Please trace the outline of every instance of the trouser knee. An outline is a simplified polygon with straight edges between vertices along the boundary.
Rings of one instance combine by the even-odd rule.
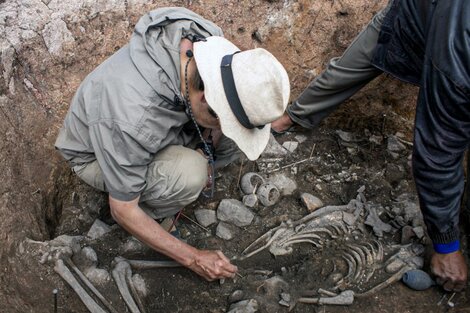
[[[170,146],[158,153],[149,167],[147,175],[147,186],[141,196],[140,202],[144,208],[152,210],[155,217],[160,217],[172,215],[190,203],[196,200],[200,193],[207,183],[208,175],[208,161],[201,154],[194,150],[180,146]]]

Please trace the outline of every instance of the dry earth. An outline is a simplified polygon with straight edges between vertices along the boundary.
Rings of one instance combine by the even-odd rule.
[[[185,6],[220,25],[228,38],[243,49],[262,47],[272,52],[287,69],[291,80],[293,99],[321,71],[329,58],[340,54],[369,19],[384,5],[384,1],[346,0],[323,0],[155,1],[131,0],[94,1],[74,0],[0,0],[0,137],[0,165],[0,300],[2,312],[52,312],[52,289],[59,288],[59,312],[83,312],[87,311],[71,289],[47,266],[39,264],[37,255],[20,243],[26,238],[43,241],[64,233],[75,235],[86,232],[96,216],[112,223],[107,215],[105,198],[77,181],[54,150],[53,143],[74,92],[83,78],[97,65],[126,43],[138,18],[148,10],[165,6]],[[409,146],[396,159],[388,153],[386,142],[374,144],[368,140],[373,135],[385,138],[400,131],[409,142],[411,135],[416,89],[386,77],[379,77],[324,122],[319,129],[305,133],[308,139],[294,153],[282,159],[281,164],[288,164],[309,157],[314,146],[313,159],[298,166],[294,179],[298,184],[297,191],[274,206],[256,211],[256,223],[239,231],[235,240],[225,241],[208,235],[183,218],[181,226],[187,240],[201,248],[220,248],[230,256],[237,255],[254,239],[284,219],[297,219],[308,213],[299,202],[299,193],[304,192],[315,194],[327,204],[343,204],[355,197],[358,187],[366,185],[366,198],[385,207],[391,207],[399,195],[408,195],[416,203],[408,164]],[[141,273],[151,291],[144,301],[149,312],[223,312],[230,306],[227,297],[236,289],[243,289],[247,300],[260,292],[261,278],[247,275],[233,282],[206,283],[185,269],[166,269]],[[456,295],[456,308],[436,305],[443,293],[437,287],[422,293],[410,291],[400,284],[396,284],[370,298],[358,300],[353,306],[347,308],[296,306],[295,311],[344,312],[463,312],[468,309],[467,294]],[[239,264],[241,269],[261,268],[283,276],[293,289],[314,288],[321,284],[321,269],[335,254],[327,249],[319,252],[303,246],[290,257],[275,258],[266,252]],[[220,200],[226,198],[242,198],[237,183],[240,173],[259,170],[257,164],[244,161],[230,166],[221,172],[216,198],[210,202],[200,200],[184,211],[189,217],[196,208],[215,208]],[[102,267],[109,269],[112,259],[120,253],[120,245],[128,237],[120,228],[113,228],[111,234],[89,244],[96,249]],[[364,139],[352,147],[343,146],[334,131],[338,129],[351,132]],[[117,289],[109,284],[103,291],[124,313],[124,304],[117,294]],[[261,305],[261,311],[272,312],[288,310],[268,301]],[[157,258],[156,254],[145,250],[138,257]],[[295,133],[278,138],[280,142],[294,139]],[[390,236],[390,242],[397,242],[397,236]]]

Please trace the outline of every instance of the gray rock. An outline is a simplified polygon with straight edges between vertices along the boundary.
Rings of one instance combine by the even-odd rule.
[[[424,228],[421,226],[416,226],[418,227],[414,227],[413,230],[417,237],[419,239],[423,238],[425,234],[424,232]]]
[[[383,136],[375,135],[371,135],[369,138],[369,142],[373,143],[377,145],[381,145],[383,142]]]
[[[308,138],[304,135],[299,135],[301,134],[297,135],[294,137],[299,143],[300,144],[306,141],[307,139]]]
[[[216,236],[225,240],[231,240],[233,237],[233,225],[231,228],[231,225],[223,222],[220,222],[217,227],[216,230]]]
[[[229,303],[233,303],[238,302],[242,300],[244,296],[244,294],[243,290],[235,290],[228,298]]]
[[[297,188],[297,186],[296,182],[285,175],[286,174],[280,173],[275,173],[269,177],[268,182],[270,182],[274,184],[279,190],[282,196],[290,195],[294,193],[294,192]]]
[[[280,299],[279,303],[281,306],[290,307],[291,295],[283,292],[283,293],[280,294],[281,300]]]
[[[283,143],[282,146],[284,148],[290,152],[292,153],[293,152],[298,148],[299,143],[295,141],[287,141]]]
[[[110,280],[110,275],[107,270],[94,267],[90,267],[90,268],[84,270],[84,272],[83,272],[88,279],[95,285],[105,286]]]
[[[352,133],[339,130],[336,130],[336,133],[342,141],[349,143],[354,142],[358,142],[362,140],[361,138],[360,138],[356,135]]]
[[[242,202],[234,199],[225,199],[221,201],[217,210],[217,216],[219,220],[229,223],[233,224],[240,227],[250,225],[253,220],[254,215],[248,208],[244,206]]]
[[[272,134],[271,134],[267,145],[265,149],[262,154],[263,157],[268,156],[283,156],[287,155],[288,151],[283,147],[279,144]]]
[[[80,252],[75,254],[74,253],[73,260],[78,267],[84,269],[82,268],[87,268],[96,267],[98,263],[98,258],[96,253],[94,249],[90,247],[86,247],[82,248]]]
[[[246,300],[240,301],[231,305],[229,309],[228,313],[254,313],[258,311],[259,307],[258,302],[254,299],[249,299],[251,300]]]
[[[141,254],[145,251],[149,250],[149,247],[144,244],[134,237],[130,236],[119,248],[120,253],[121,255],[132,254]]]
[[[396,153],[404,150],[407,148],[394,136],[389,136],[387,142],[387,148],[389,152],[394,153]]]
[[[111,230],[110,226],[98,219],[96,219],[94,223],[88,232],[86,236],[93,240],[94,240],[99,238],[110,231]]]
[[[48,49],[50,54],[57,56],[61,54],[63,46],[68,43],[72,43],[75,41],[72,33],[68,29],[66,23],[62,19],[56,18],[49,23],[44,27],[42,34],[45,43]]]
[[[207,227],[217,222],[216,213],[214,210],[204,209],[198,209],[200,210],[195,210],[194,212],[196,219],[202,226]]]
[[[302,193],[300,197],[301,198],[301,202],[305,205],[307,209],[310,213],[323,206],[324,205],[322,201],[318,198],[308,193]]]
[[[148,294],[148,289],[146,284],[145,281],[142,276],[138,274],[134,274],[132,277],[132,280],[135,288],[138,294],[143,298],[145,298]]]
[[[252,208],[256,206],[258,202],[258,198],[256,194],[248,194],[243,197],[242,201],[245,206]]]

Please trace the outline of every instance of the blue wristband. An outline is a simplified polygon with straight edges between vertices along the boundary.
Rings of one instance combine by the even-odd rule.
[[[435,252],[442,254],[448,254],[459,250],[460,248],[460,241],[458,240],[452,242],[444,244],[440,244],[434,243],[433,245]]]

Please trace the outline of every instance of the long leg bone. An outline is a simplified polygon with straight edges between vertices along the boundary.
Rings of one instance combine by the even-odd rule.
[[[122,261],[117,263],[112,272],[112,275],[125,302],[132,313],[141,313],[130,292],[127,283],[128,279],[126,277],[131,274],[131,269],[129,263],[125,262],[126,261]]]
[[[64,263],[62,259],[58,259],[55,264],[54,271],[62,277],[72,288],[77,294],[90,312],[95,313],[106,313],[85,290],[79,283],[72,273],[67,267]]]
[[[123,261],[127,262],[132,268],[138,270],[142,270],[153,269],[162,268],[181,267],[182,265],[174,261],[158,261],[136,260],[132,260],[126,259],[122,257],[117,257],[113,260],[116,264]]]
[[[91,290],[108,309],[109,310],[113,313],[118,313],[114,308],[104,297],[93,285],[88,279],[75,265],[70,258],[65,259],[65,261],[68,266],[74,270],[74,271],[85,285]]]

